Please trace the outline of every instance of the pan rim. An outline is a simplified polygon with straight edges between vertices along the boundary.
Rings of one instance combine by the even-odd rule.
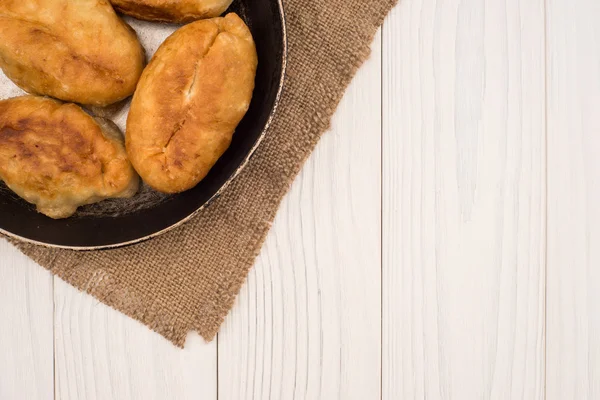
[[[187,216],[165,228],[153,233],[139,238],[113,244],[92,246],[76,246],[62,245],[38,241],[18,235],[0,228],[0,234],[4,235],[20,242],[56,249],[62,249],[76,251],[91,251],[117,249],[140,243],[162,235],[176,228],[181,226],[192,219],[219,197],[224,190],[237,178],[240,173],[249,162],[255,152],[263,140],[276,114],[283,90],[286,76],[288,47],[287,36],[286,18],[283,4],[283,0],[277,0],[282,32],[282,51],[281,74],[273,106],[268,118],[256,141],[241,163],[234,172],[214,194],[195,210]]]

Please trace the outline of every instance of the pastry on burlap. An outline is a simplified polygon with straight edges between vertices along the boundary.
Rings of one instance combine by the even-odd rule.
[[[331,117],[354,74],[370,53],[370,45],[378,28],[396,0],[285,0],[289,49],[287,74],[284,91],[276,116],[265,138],[248,164],[217,200],[188,223],[157,238],[121,249],[87,252],[51,249],[18,242],[12,242],[28,256],[70,284],[92,295],[104,303],[142,322],[178,346],[183,346],[188,332],[194,330],[208,340],[213,338],[230,309],[262,245],[281,201],[306,159],[329,126]]]

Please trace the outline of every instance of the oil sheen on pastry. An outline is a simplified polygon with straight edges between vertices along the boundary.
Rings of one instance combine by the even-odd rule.
[[[84,112],[79,106],[37,96],[24,96],[0,101],[0,178],[8,187],[25,200],[36,205],[39,212],[56,219],[70,217],[79,206],[93,203],[109,198],[130,198],[138,191],[139,179],[127,158],[121,134],[113,124],[105,120],[96,120]]]
[[[247,111],[252,97],[257,64],[256,49],[249,29],[236,14],[230,13],[226,17],[198,21],[184,26],[171,35],[159,48],[143,74],[133,99],[127,122],[126,146],[131,162],[144,181],[159,192],[176,193],[190,189],[201,181],[230,145],[235,129]]]
[[[216,17],[225,12],[232,2],[232,0],[110,0],[116,10],[139,19],[153,21],[176,22],[180,23],[185,22],[189,22],[200,19]]]
[[[134,31],[117,16],[108,0],[0,0],[0,66],[9,79],[29,93],[51,96],[65,101],[91,105],[104,106],[121,100],[132,94],[143,69],[144,52]]]

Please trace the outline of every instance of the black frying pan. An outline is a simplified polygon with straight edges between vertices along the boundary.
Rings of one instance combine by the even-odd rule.
[[[263,137],[275,110],[282,88],[285,69],[286,47],[285,22],[281,0],[235,0],[229,10],[236,12],[247,22],[255,40],[259,59],[254,94],[249,110],[234,134],[231,146],[206,177],[194,188],[178,195],[166,196],[155,193],[146,187],[136,200],[110,200],[81,208],[75,216],[61,220],[54,220],[36,212],[35,207],[21,199],[0,182],[0,232],[24,240],[44,245],[84,250],[117,247],[135,243],[160,234],[184,222],[208,204],[237,174],[249,159]]]

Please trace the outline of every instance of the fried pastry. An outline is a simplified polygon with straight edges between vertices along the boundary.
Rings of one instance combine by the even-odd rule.
[[[139,19],[152,21],[175,22],[180,23],[193,21],[199,19],[216,17],[222,14],[231,4],[233,0],[110,0],[116,10]]]
[[[142,75],[132,102],[127,122],[126,147],[131,162],[144,181],[159,192],[176,193],[190,189],[203,179],[230,145],[234,131],[248,109],[252,96],[257,65],[257,52],[249,29],[236,14],[230,13],[226,17],[198,21],[182,27],[170,36],[160,47]]]
[[[79,206],[110,198],[130,198],[138,191],[139,179],[127,158],[121,134],[113,124],[105,120],[98,121],[87,114],[78,106],[36,96],[24,96],[0,101],[0,178],[8,187],[25,200],[36,205],[39,212],[56,219],[70,217]]]
[[[0,5],[0,67],[13,82],[29,93],[51,96],[66,101],[91,105],[104,106],[126,98],[132,94],[143,69],[144,52],[134,31],[118,17],[107,0],[1,0]]]

